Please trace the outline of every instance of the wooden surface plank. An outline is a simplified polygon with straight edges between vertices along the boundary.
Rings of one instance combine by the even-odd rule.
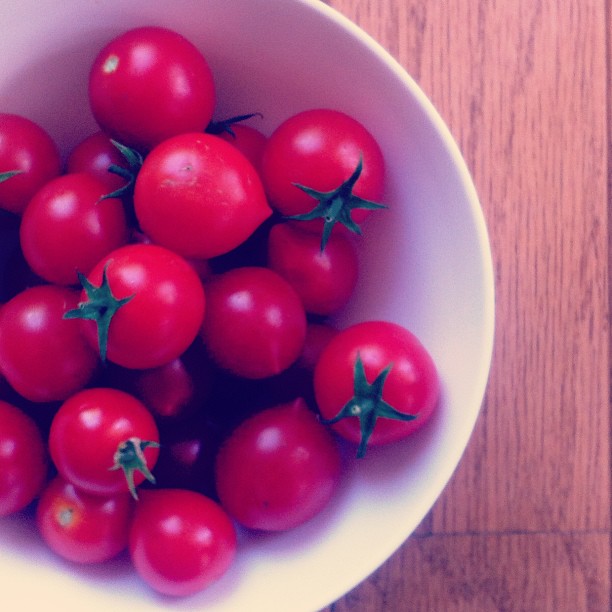
[[[496,274],[496,343],[490,381],[482,413],[469,446],[453,479],[414,536],[377,573],[332,607],[335,611],[452,611],[511,610],[604,611],[610,608],[610,271],[609,144],[612,140],[609,80],[611,18],[607,0],[333,0],[327,3],[342,12],[387,48],[419,83],[450,127],[472,172],[489,227]]]

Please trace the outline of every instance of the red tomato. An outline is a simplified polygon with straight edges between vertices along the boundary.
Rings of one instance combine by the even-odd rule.
[[[341,436],[359,444],[358,457],[365,454],[367,444],[374,445],[384,444],[404,438],[421,428],[430,418],[438,402],[439,394],[439,381],[436,367],[429,353],[412,333],[398,324],[380,321],[369,321],[354,325],[338,333],[325,348],[317,364],[314,375],[315,396],[321,414]]]
[[[49,436],[49,448],[51,457],[60,475],[79,488],[94,495],[112,495],[129,491],[136,497],[135,487],[146,479],[155,481],[150,472],[158,458],[159,434],[153,417],[144,405],[133,396],[117,389],[99,387],[86,389],[73,395],[62,404],[52,421]]]
[[[119,368],[110,376],[111,385],[123,389],[139,398],[158,419],[168,421],[183,419],[203,409],[207,400],[212,382],[212,366],[200,342],[196,342],[181,355],[168,363],[155,368],[136,370]]]
[[[103,130],[121,143],[145,152],[169,137],[189,131],[203,131],[211,119],[215,103],[214,83],[212,73],[204,57],[194,45],[178,33],[159,27],[142,27],[130,30],[110,41],[99,53],[92,66],[89,79],[89,100],[94,117]]]
[[[233,145],[243,153],[259,173],[261,170],[261,163],[264,151],[267,141],[267,137],[260,131],[248,125],[233,124],[229,129],[218,134],[219,137]]]
[[[236,533],[228,516],[214,501],[196,492],[178,489],[146,490],[137,506],[130,533],[129,548],[132,561],[137,573],[155,590],[166,595],[181,596],[190,595],[202,590],[217,580],[229,569],[235,556],[236,546]]]
[[[133,509],[133,500],[129,494],[123,493],[107,496],[91,495],[79,489],[58,475],[46,487],[42,493],[36,511],[36,522],[39,533],[51,550],[65,559],[82,564],[89,564],[103,562],[111,559],[127,548],[129,531]]]
[[[361,222],[373,208],[381,207],[377,203],[384,194],[385,166],[381,149],[374,138],[361,123],[344,113],[329,109],[312,109],[294,115],[277,127],[268,140],[262,160],[262,179],[272,206],[286,216],[303,215],[319,221],[313,226],[320,230],[324,221],[326,235],[338,221],[354,231],[360,231],[356,223]]]
[[[141,369],[157,367],[166,364],[180,356],[192,343],[197,336],[204,316],[205,300],[202,284],[194,269],[180,256],[160,246],[145,244],[135,244],[122,247],[112,252],[96,265],[85,282],[81,305],[68,316],[82,318],[85,335],[92,346],[99,348],[103,357],[123,367]]]
[[[120,199],[101,199],[107,192],[107,186],[99,179],[87,173],[66,174],[51,180],[35,194],[23,214],[20,232],[20,242],[25,259],[36,274],[49,282],[64,285],[78,284],[77,272],[87,274],[105,255],[128,242],[128,229],[123,207]]]
[[[321,250],[319,236],[298,227],[293,223],[279,223],[270,230],[268,244],[268,266],[278,273],[292,285],[299,295],[307,313],[321,315],[329,315],[335,313],[347,304],[356,286],[358,275],[357,253],[350,236],[339,234],[331,235],[324,249]]]
[[[60,154],[54,142],[44,129],[27,118],[15,114],[0,113],[0,208],[21,215],[32,196],[49,180],[59,175],[61,168]]]
[[[324,426],[319,423],[314,413],[309,410],[301,398],[293,402],[267,409],[245,420],[230,436],[222,446],[216,460],[216,477],[217,491],[223,507],[243,525],[253,529],[277,531],[293,528],[311,519],[327,505],[337,488],[341,469],[340,455],[334,440]]]
[[[40,431],[33,420],[15,406],[4,401],[0,400],[0,517],[16,513],[24,508],[37,497],[43,487],[47,471],[47,455],[45,445]]]
[[[76,145],[69,154],[66,164],[66,170],[70,173],[86,172],[92,174],[105,183],[106,187],[106,193],[111,193],[123,187],[126,183],[126,178],[109,171],[110,166],[117,166],[129,172],[129,164],[108,136],[102,132],[95,132]]]
[[[65,313],[77,306],[79,291],[52,285],[42,285],[27,289],[15,296],[0,309],[0,369],[11,386],[24,397],[35,402],[46,402],[63,400],[86,385],[92,377],[99,362],[95,352],[82,335],[78,322],[62,319]]]
[[[260,179],[254,167],[236,148],[217,137],[208,134],[188,133],[168,139],[153,150],[146,158],[136,179],[134,197],[135,212],[142,229],[155,243],[165,246],[187,257],[205,259],[226,253],[245,241],[271,213]]]
[[[263,378],[277,374],[289,367],[299,356],[303,348],[306,330],[306,316],[299,297],[293,288],[278,274],[266,268],[254,267],[244,267],[231,270],[212,278],[206,285],[207,310],[202,329],[202,337],[212,358],[222,367],[237,375],[252,379]]]

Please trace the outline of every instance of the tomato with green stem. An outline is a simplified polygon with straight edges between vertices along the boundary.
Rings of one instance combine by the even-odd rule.
[[[49,435],[49,449],[51,457],[60,475],[82,490],[95,495],[111,495],[129,491],[137,499],[136,487],[146,479],[155,482],[152,470],[159,455],[159,432],[153,417],[144,404],[130,394],[113,388],[95,387],[82,390],[69,398],[62,404],[52,420]]]
[[[316,401],[324,422],[333,427],[339,434],[358,445],[357,456],[364,457],[368,446],[385,444],[405,438],[420,429],[429,421],[438,403],[440,391],[440,381],[433,359],[415,335],[399,324],[385,321],[365,321],[351,326],[339,332],[324,349],[315,367],[314,384]]]
[[[302,221],[304,226],[322,232],[321,249],[325,245],[333,228],[339,223],[355,233],[362,233],[359,225],[372,210],[386,207],[380,201],[384,195],[385,165],[381,149],[374,137],[360,122],[343,112],[326,108],[317,108],[300,112],[288,118],[271,134],[265,147],[262,162],[262,179],[272,206],[284,216]]]
[[[67,313],[65,317],[81,319],[84,335],[91,345],[100,351],[101,358],[127,368],[144,369],[162,366],[177,358],[190,346],[197,336],[203,320],[206,301],[201,281],[192,266],[184,259],[168,249],[153,244],[130,244],[113,251],[101,260],[87,277],[79,275],[84,288],[79,306]]]

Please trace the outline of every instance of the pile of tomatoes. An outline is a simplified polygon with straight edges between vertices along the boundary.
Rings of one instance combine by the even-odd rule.
[[[333,497],[343,473],[339,437],[352,441],[360,458],[369,446],[406,438],[425,424],[437,405],[440,384],[434,363],[415,335],[395,323],[368,320],[339,331],[330,324],[330,317],[348,305],[357,281],[359,236],[368,213],[384,207],[384,159],[377,142],[361,123],[337,109],[310,109],[289,117],[268,136],[254,128],[258,113],[218,121],[213,73],[197,47],[176,32],[155,26],[126,31],[102,48],[90,70],[88,99],[100,130],[75,146],[64,163],[50,135],[26,117],[0,113],[0,200],[4,261],[0,292],[0,517],[32,509],[41,538],[59,555],[77,563],[105,562],[127,549],[137,573],[157,591],[177,596],[198,592],[226,572],[237,550],[236,528],[266,532],[296,528],[319,513]]]

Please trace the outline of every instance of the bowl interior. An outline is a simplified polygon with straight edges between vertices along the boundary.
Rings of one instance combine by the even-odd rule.
[[[317,0],[138,0],[85,3],[80,0],[24,0],[0,5],[4,34],[0,42],[3,64],[0,74],[0,109],[20,113],[42,124],[65,152],[96,128],[87,105],[87,73],[97,51],[112,37],[133,26],[153,24],[176,29],[201,48],[214,71],[218,93],[218,118],[259,110],[265,117],[257,127],[268,133],[285,118],[302,109],[320,106],[335,107],[355,116],[374,134],[383,149],[388,169],[387,211],[372,215],[364,226],[361,256],[361,278],[353,304],[338,318],[341,325],[378,317],[404,324],[421,338],[439,366],[443,387],[442,407],[431,424],[408,441],[372,451],[359,463],[347,451],[347,476],[338,496],[320,517],[290,533],[265,536],[242,534],[237,561],[229,573],[210,589],[188,600],[173,601],[155,596],[133,576],[127,558],[96,568],[76,569],[54,557],[38,540],[31,524],[17,519],[0,519],[0,573],[3,577],[5,599],[32,603],[53,601],[57,609],[81,611],[85,599],[89,610],[146,610],[177,609],[294,611],[320,609],[359,583],[401,545],[428,511],[453,472],[465,448],[480,408],[489,368],[493,333],[493,280],[488,239],[477,196],[459,151],[435,110],[409,76],[382,49],[355,26]]]

